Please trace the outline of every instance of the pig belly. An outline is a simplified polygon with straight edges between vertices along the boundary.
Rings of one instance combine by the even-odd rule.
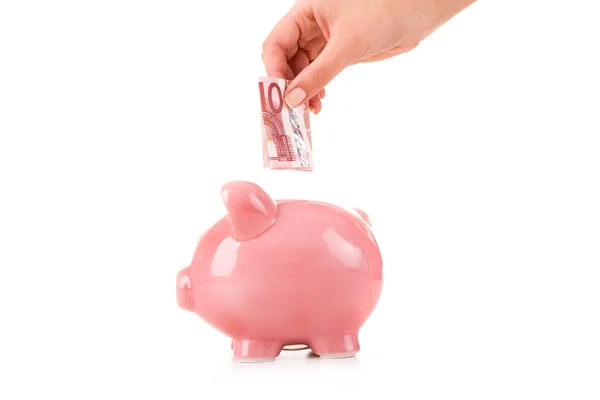
[[[381,292],[381,281],[359,273],[343,273],[324,276],[279,278],[267,281],[261,280],[251,280],[237,281],[231,278],[216,279],[197,288],[196,312],[204,319],[224,334],[236,339],[259,338],[276,340],[284,343],[305,343],[315,337],[344,333],[357,333],[361,326],[373,311]]]

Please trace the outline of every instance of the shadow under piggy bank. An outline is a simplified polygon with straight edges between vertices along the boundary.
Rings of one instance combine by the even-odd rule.
[[[244,181],[232,181],[222,187],[221,194],[227,213],[201,236],[190,265],[177,274],[177,302],[180,307],[194,313],[216,329],[231,338],[234,357],[238,361],[253,362],[274,360],[283,350],[311,349],[319,357],[352,357],[360,350],[358,332],[376,306],[382,290],[382,257],[367,214],[359,209],[348,210],[332,204],[305,200],[273,200],[255,183]]]

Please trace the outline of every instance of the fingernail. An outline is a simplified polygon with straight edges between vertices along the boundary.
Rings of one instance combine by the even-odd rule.
[[[306,92],[301,88],[295,88],[286,96],[285,100],[288,106],[288,107],[293,108],[297,106],[301,103],[303,102],[306,97]]]

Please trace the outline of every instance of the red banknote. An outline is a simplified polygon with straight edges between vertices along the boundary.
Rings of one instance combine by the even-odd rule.
[[[304,104],[292,109],[288,107],[283,100],[287,83],[286,79],[261,77],[258,82],[261,101],[262,119],[263,167],[279,170],[283,169],[312,171],[313,167],[312,145],[309,116],[309,110]]]

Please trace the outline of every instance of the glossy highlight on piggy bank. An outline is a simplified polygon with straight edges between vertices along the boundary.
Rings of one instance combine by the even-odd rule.
[[[190,265],[177,274],[177,302],[180,307],[196,314],[206,322],[232,339],[233,357],[240,361],[266,361],[275,359],[282,350],[304,345],[321,357],[346,357],[355,355],[360,349],[358,338],[359,330],[374,310],[382,291],[382,258],[367,214],[359,209],[349,210],[327,203],[304,200],[274,200],[254,182],[232,181],[222,187],[221,194],[227,214],[201,236]]]

